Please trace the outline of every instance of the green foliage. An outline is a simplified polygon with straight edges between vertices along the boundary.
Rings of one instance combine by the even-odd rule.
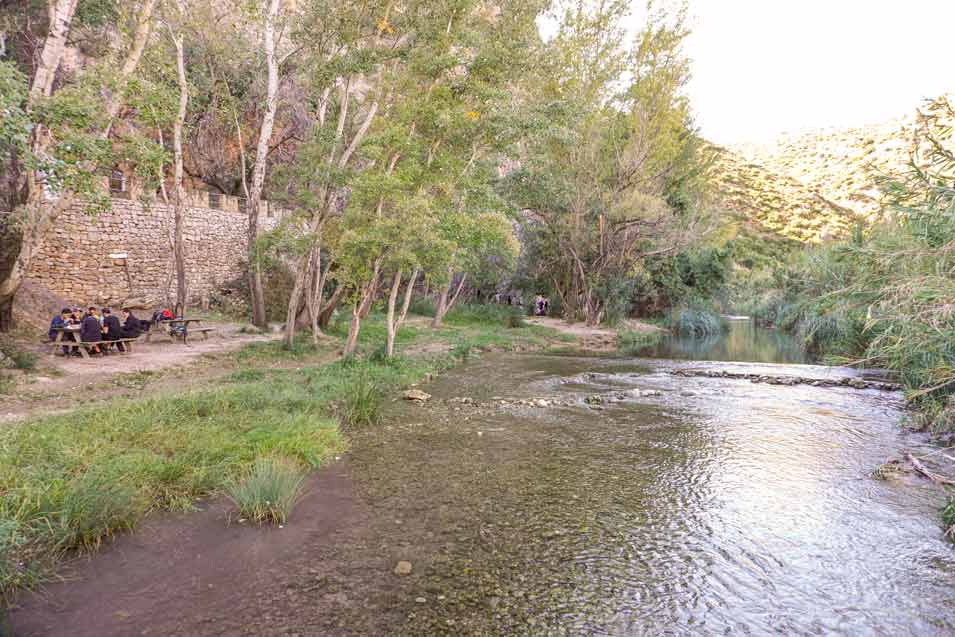
[[[946,529],[946,534],[950,537],[955,536],[955,497],[950,496],[947,504],[942,510],[941,515],[943,523]]]
[[[524,326],[524,315],[521,309],[517,307],[498,304],[458,304],[446,316],[447,323],[451,325],[467,325],[472,324],[497,325],[515,328]]]
[[[955,312],[951,311],[955,292],[955,218],[952,214],[955,161],[951,160],[953,110],[946,100],[928,103],[921,125],[919,150],[914,159],[912,171],[883,185],[892,204],[887,220],[863,232],[860,228],[847,240],[810,249],[796,256],[787,266],[776,273],[773,290],[757,313],[761,319],[802,335],[807,348],[841,362],[865,361],[865,365],[882,366],[897,373],[912,398],[926,406],[937,403],[955,390]]]
[[[21,153],[25,150],[30,132],[31,124],[28,115],[25,110],[25,103],[28,90],[27,78],[18,70],[13,62],[5,60],[0,60],[0,161],[4,162],[10,159],[13,155]]]
[[[721,334],[727,327],[726,322],[711,308],[701,302],[673,309],[667,318],[666,324],[669,329],[683,336],[689,336],[701,338]]]
[[[529,211],[522,215],[523,260],[519,279],[527,290],[547,290],[565,299],[563,310],[570,320],[582,316],[589,322],[617,322],[629,312],[637,274],[653,254],[681,252],[695,244],[711,213],[704,198],[706,157],[694,127],[684,90],[688,77],[688,61],[682,47],[688,32],[684,10],[654,5],[630,47],[622,24],[627,20],[628,2],[589,3],[582,0],[565,3],[557,35],[543,48],[527,109],[534,124],[521,147],[520,168],[511,172],[501,186],[518,208]]]
[[[381,418],[383,399],[383,393],[382,388],[378,386],[368,369],[367,364],[356,362],[342,366],[347,371],[341,408],[342,420],[347,425],[360,427],[378,424]]]
[[[241,517],[260,523],[270,522],[276,524],[286,524],[293,508],[302,497],[305,478],[305,474],[300,464],[287,458],[269,456],[257,459],[247,474],[227,488],[228,496],[235,504]]]

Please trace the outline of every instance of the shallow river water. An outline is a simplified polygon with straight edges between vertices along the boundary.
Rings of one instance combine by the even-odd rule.
[[[933,635],[955,632],[955,553],[942,536],[937,514],[943,495],[915,477],[883,482],[870,476],[876,466],[924,442],[900,429],[900,396],[872,390],[766,385],[731,379],[673,377],[666,372],[677,367],[705,367],[815,377],[852,375],[850,370],[798,365],[494,354],[472,362],[423,387],[435,397],[424,406],[401,404],[386,430],[356,445],[354,459],[365,494],[383,515],[382,545],[415,561],[416,580],[407,597],[405,633],[572,635],[757,634]],[[528,399],[549,401],[546,407],[518,404]],[[585,401],[596,394],[606,399],[595,407]]]

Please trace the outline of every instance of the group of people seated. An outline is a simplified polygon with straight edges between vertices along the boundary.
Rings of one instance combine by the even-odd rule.
[[[78,325],[79,342],[84,343],[89,354],[94,355],[107,355],[114,344],[119,352],[127,351],[120,339],[138,338],[142,333],[142,324],[127,307],[121,310],[122,319],[113,315],[109,307],[99,310],[91,305],[85,313],[79,308],[64,308],[61,313],[52,318],[48,334],[51,341],[55,341],[58,331],[72,325]],[[63,332],[62,340],[77,342],[74,331]],[[69,355],[72,348],[63,346],[64,355]],[[73,351],[74,355],[81,356],[80,352]]]

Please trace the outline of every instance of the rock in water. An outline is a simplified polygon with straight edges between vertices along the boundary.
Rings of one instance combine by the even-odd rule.
[[[402,396],[404,400],[419,402],[424,402],[430,399],[431,395],[419,390],[415,389],[410,389],[403,392]]]
[[[394,569],[394,573],[399,576],[406,576],[411,574],[413,569],[411,563],[407,561],[398,561]]]

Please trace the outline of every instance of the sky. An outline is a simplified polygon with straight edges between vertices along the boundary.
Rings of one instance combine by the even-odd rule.
[[[705,138],[720,144],[768,141],[784,132],[875,123],[910,114],[923,99],[955,90],[955,0],[688,0],[694,29],[685,49],[693,61],[693,79],[689,89],[698,123]],[[645,0],[634,0],[634,25]]]

